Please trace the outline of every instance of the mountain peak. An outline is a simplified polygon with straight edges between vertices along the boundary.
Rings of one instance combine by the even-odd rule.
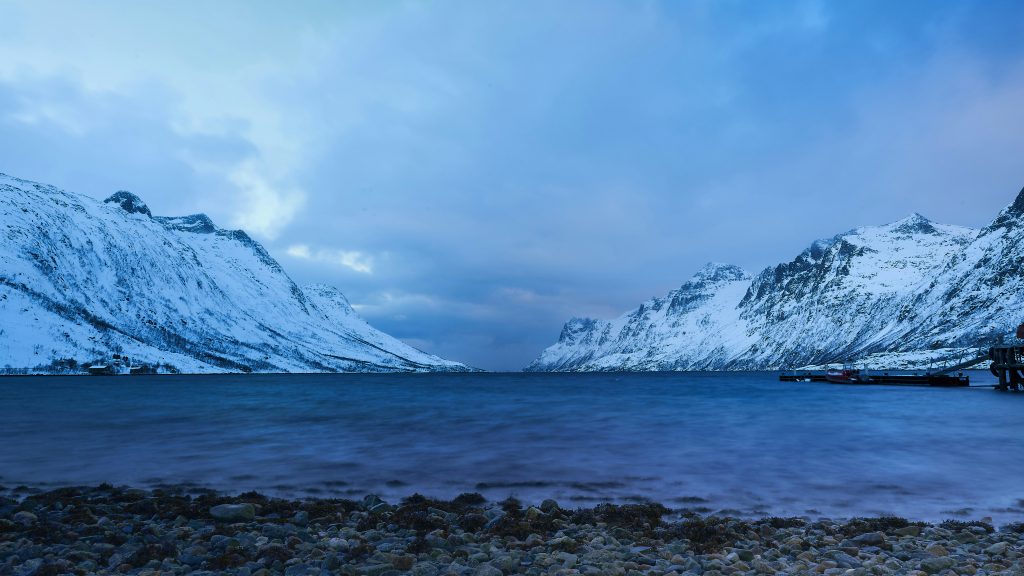
[[[912,212],[914,213],[896,222],[901,224],[908,223],[930,223],[931,221],[926,217],[917,212]]]
[[[936,230],[931,220],[916,212],[887,226],[894,232],[906,234],[935,234]]]
[[[147,205],[137,196],[125,190],[122,190],[115,193],[106,199],[103,203],[116,203],[128,213],[138,213],[153,217]]]
[[[736,265],[715,262],[711,262],[706,264],[699,270],[694,275],[691,280],[702,282],[714,282],[744,280],[749,278],[750,276],[746,271]]]

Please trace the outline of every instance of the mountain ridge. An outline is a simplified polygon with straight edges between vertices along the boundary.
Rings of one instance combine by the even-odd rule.
[[[0,173],[3,222],[0,235],[0,364],[6,371],[41,373],[79,370],[85,362],[100,361],[116,353],[164,371],[203,372],[468,371],[470,367],[423,352],[369,326],[355,312],[338,289],[322,286],[298,287],[270,254],[244,231],[219,228],[204,214],[175,217],[153,216],[145,202],[131,192],[119,191],[102,201]]]
[[[699,273],[662,299],[654,298],[616,319],[566,323],[558,342],[544,350],[525,371],[697,370],[765,370],[840,362],[872,356],[902,368],[904,363],[969,354],[977,347],[1010,333],[1024,314],[1024,243],[1024,190],[986,227],[979,229],[936,223],[916,212],[890,224],[860,227],[811,244],[790,261],[770,266],[746,278],[693,292]],[[683,295],[687,303],[662,313],[651,305],[663,300],[674,302]]]

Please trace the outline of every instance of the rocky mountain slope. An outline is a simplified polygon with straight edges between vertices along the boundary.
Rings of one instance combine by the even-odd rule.
[[[536,371],[760,369],[774,369],[872,358],[876,367],[901,367],[948,361],[974,354],[977,347],[1009,336],[1024,317],[1024,189],[1013,204],[1001,212],[992,224],[980,230],[934,223],[917,214],[885,226],[859,228],[813,244],[792,260],[751,275],[732,265],[709,264],[679,288],[614,320],[572,319],[564,327],[558,342],[545,350],[526,370]]]
[[[429,355],[375,329],[359,318],[339,290],[323,286],[299,288],[261,245],[239,230],[223,230],[203,214],[173,218],[155,217],[137,196],[120,191],[103,202],[44,185],[0,174],[0,369],[35,372],[78,371],[84,363],[108,359],[115,353],[163,370],[191,372],[251,371],[274,372],[467,370],[464,365]]]

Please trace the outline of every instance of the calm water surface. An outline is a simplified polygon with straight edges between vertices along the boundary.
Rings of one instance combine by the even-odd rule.
[[[851,515],[891,513],[929,520],[991,516],[999,523],[1024,518],[1024,394],[998,393],[988,388],[941,389],[778,382],[773,373],[654,374],[256,375],[128,377],[37,377],[0,379],[0,485],[40,487],[107,482],[149,486],[188,483],[234,492],[253,489],[280,495],[358,497],[373,492],[392,500],[417,492],[446,498],[473,490],[495,499],[513,495],[528,501],[552,497],[567,505],[650,499],[675,507],[736,510],[744,514]],[[976,384],[991,381],[981,373]]]

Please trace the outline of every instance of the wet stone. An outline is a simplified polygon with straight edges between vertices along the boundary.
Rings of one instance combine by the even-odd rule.
[[[1006,542],[998,542],[994,544],[985,548],[985,553],[991,555],[1001,555],[1006,553],[1008,546]]]
[[[14,514],[13,518],[12,518],[14,522],[23,526],[31,526],[37,523],[38,519],[36,515],[30,512],[26,511],[21,511]]]
[[[252,504],[244,503],[239,504],[223,504],[215,506],[209,509],[210,516],[219,521],[226,522],[243,522],[252,521],[255,517],[255,509]]]
[[[952,567],[957,563],[954,560],[948,557],[935,557],[933,558],[927,558],[921,561],[920,566],[921,569],[928,574],[935,574]]]
[[[489,564],[481,564],[475,571],[475,576],[500,576],[504,573],[501,570]]]
[[[852,541],[861,546],[878,546],[884,544],[886,541],[884,534],[880,532],[871,532],[859,535],[853,538]]]

